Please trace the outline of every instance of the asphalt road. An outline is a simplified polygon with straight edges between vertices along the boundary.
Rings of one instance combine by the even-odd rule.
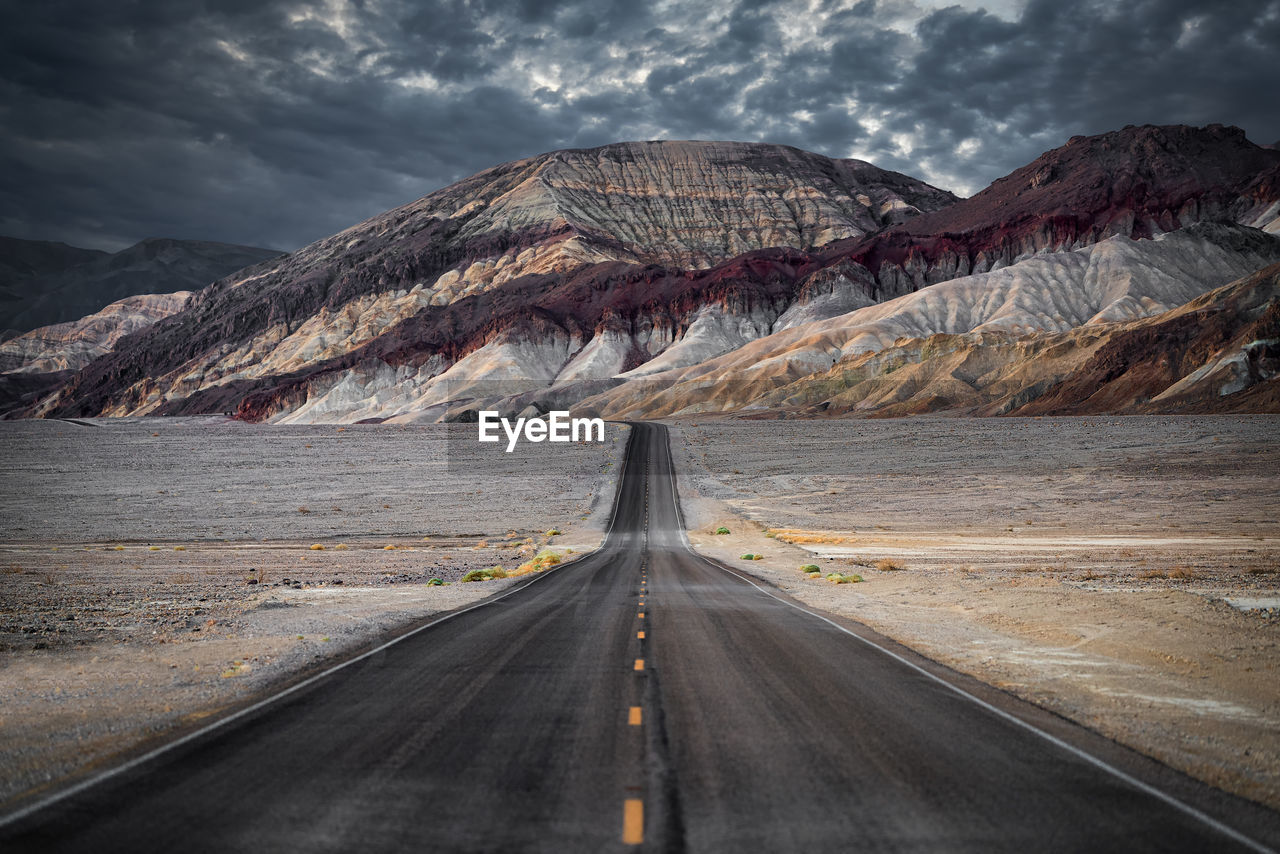
[[[1251,840],[1276,840],[1276,814],[1207,788],[1072,725],[925,661],[854,624],[804,611],[781,596],[689,551],[683,539],[665,427],[638,424],[633,430],[609,536],[602,550],[413,634],[0,826],[0,851],[168,852],[373,851],[1017,851],[1266,851]]]

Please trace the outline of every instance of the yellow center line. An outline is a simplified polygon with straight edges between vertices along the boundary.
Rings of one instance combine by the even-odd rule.
[[[644,639],[645,637],[645,632],[640,630],[637,634],[637,638],[640,639]]]
[[[638,706],[631,706],[629,710],[629,716],[628,723],[632,726],[640,726],[642,722],[642,709]]]
[[[642,619],[643,619],[645,615],[644,612],[639,612],[638,617]]]
[[[622,840],[624,844],[637,845],[643,843],[643,804],[640,799],[630,798],[624,801],[624,815],[623,836]]]
[[[635,660],[634,670],[638,671],[642,671],[644,668],[644,658],[639,658]]]

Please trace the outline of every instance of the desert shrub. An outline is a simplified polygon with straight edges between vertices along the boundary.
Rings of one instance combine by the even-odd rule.
[[[1171,579],[1185,580],[1189,580],[1196,577],[1196,573],[1193,568],[1186,566],[1175,566],[1168,572],[1167,577]]]
[[[544,571],[560,563],[562,559],[558,553],[549,551],[543,551],[527,562],[523,564],[510,574],[516,576]]]
[[[436,577],[431,577],[426,583],[427,586],[443,586],[443,582],[440,578]]]
[[[551,528],[546,532],[546,536],[549,537],[559,535],[562,533],[558,528]]]
[[[820,567],[816,565],[812,564],[805,564],[798,568],[800,572],[806,573],[818,572],[820,571]]]
[[[876,569],[883,572],[897,571],[901,571],[906,569],[905,565],[897,561],[885,557],[876,563]]]
[[[838,584],[851,583],[858,583],[864,580],[861,575],[853,574],[842,574],[833,572],[828,574],[825,578],[830,582]]]
[[[503,567],[499,566],[494,566],[487,569],[481,569],[471,570],[462,577],[461,581],[466,582],[485,581],[494,579],[507,578],[507,573]]]
[[[187,547],[180,545],[176,545],[178,546],[174,546],[173,550],[176,551],[185,551]]]
[[[325,546],[317,543],[318,544],[313,544],[308,548],[313,551],[318,551],[325,550]]]
[[[727,535],[731,533],[727,527],[721,526],[714,531],[714,535]]]
[[[347,550],[348,546],[344,543],[339,543],[334,546],[335,550]]]
[[[741,555],[740,554],[740,559],[747,560],[756,560],[756,555],[752,553],[746,553]]]

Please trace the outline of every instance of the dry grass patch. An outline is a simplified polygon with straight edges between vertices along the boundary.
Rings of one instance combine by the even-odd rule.
[[[507,572],[502,566],[494,566],[487,569],[478,569],[472,570],[467,573],[461,578],[461,582],[471,582],[484,581],[509,577]]]
[[[880,560],[875,564],[875,568],[882,572],[889,572],[902,571],[906,569],[906,565],[898,561],[889,558],[885,558]]]
[[[510,573],[514,577],[534,573],[542,572],[562,562],[561,555],[555,552],[545,551],[539,554]]]
[[[766,535],[771,533],[773,538],[795,545],[821,544],[836,545],[858,542],[855,537],[844,535],[834,534],[827,532],[789,529],[771,529]]]

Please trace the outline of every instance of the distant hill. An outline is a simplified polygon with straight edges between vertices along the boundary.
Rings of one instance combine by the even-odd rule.
[[[128,296],[195,290],[242,268],[280,255],[280,251],[211,242],[150,238],[115,254],[73,247],[59,243],[0,237],[0,327],[4,340],[37,327],[80,319]]]

